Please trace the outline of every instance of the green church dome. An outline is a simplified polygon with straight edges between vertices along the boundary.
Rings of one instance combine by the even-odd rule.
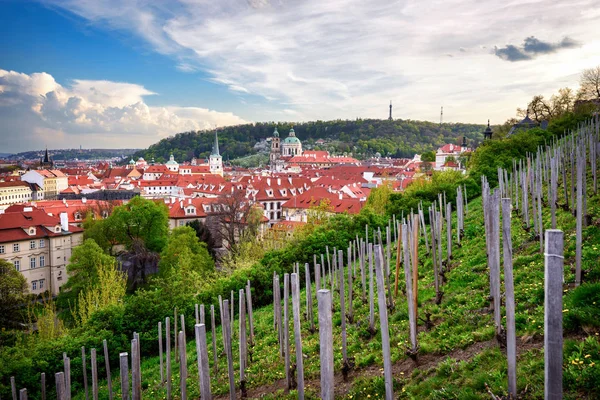
[[[300,142],[300,141],[297,137],[293,136],[288,136],[284,141],[284,143],[289,144],[299,144]]]

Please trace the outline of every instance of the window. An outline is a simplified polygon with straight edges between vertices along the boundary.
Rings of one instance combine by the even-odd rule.
[[[21,251],[19,249],[19,245],[20,244],[17,243],[13,244],[13,252],[17,252]]]
[[[44,279],[40,279],[39,282],[39,288],[40,290],[44,289],[44,285],[45,281]]]
[[[31,240],[30,243],[30,249],[34,249],[36,248],[36,244],[35,240]]]
[[[14,264],[16,270],[19,271],[20,271],[20,260],[13,260],[13,264]]]
[[[4,254],[5,253],[5,249],[4,245],[0,245],[0,254]]]
[[[39,247],[41,248],[45,248],[45,241],[44,239],[40,239],[39,243]]]
[[[35,269],[36,267],[36,259],[35,257],[31,257],[30,260],[30,267],[31,269]]]
[[[32,281],[32,290],[35,290],[33,291],[37,290],[37,285],[38,281]]]
[[[40,256],[39,261],[39,267],[41,268],[45,267],[45,256],[41,255],[43,256]]]

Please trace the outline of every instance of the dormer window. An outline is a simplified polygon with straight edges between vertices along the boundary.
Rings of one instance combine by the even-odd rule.
[[[55,227],[55,231],[56,233],[60,233],[61,231],[61,227],[60,225]]]
[[[108,211],[104,210],[106,211],[102,211],[101,216],[102,214],[102,218],[107,218],[108,216]]]
[[[30,227],[28,231],[28,234],[31,235],[35,235],[36,233],[36,229],[34,227]]]
[[[81,220],[81,214],[80,212],[76,212],[74,216],[75,220]]]

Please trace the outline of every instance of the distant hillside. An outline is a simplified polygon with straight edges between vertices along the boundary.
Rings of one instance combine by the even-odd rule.
[[[383,156],[412,157],[414,154],[432,150],[446,143],[458,143],[465,134],[469,146],[477,145],[483,138],[484,125],[455,123],[439,124],[426,121],[359,119],[349,120],[320,121],[299,123],[259,123],[219,128],[219,139],[220,151],[226,161],[258,153],[254,147],[256,143],[272,136],[273,129],[276,125],[282,138],[286,138],[292,125],[297,135],[306,150],[312,148],[326,150],[336,154],[351,153],[358,158],[366,158],[378,152]],[[154,158],[156,162],[165,162],[172,152],[178,162],[189,160],[193,157],[206,158],[210,153],[214,139],[214,131],[197,131],[180,133],[162,140],[146,149],[135,153],[133,158],[142,157],[149,161]],[[320,146],[314,144],[319,139],[323,139],[327,142]]]
[[[140,150],[136,149],[60,149],[55,150],[49,150],[50,157],[56,161],[69,160],[73,160],[77,159],[82,160],[109,159],[126,157]],[[25,159],[38,159],[44,155],[45,150],[38,150],[34,151],[28,151],[10,155],[10,158]]]

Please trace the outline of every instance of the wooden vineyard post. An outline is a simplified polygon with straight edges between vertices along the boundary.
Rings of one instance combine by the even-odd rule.
[[[173,330],[174,336],[174,343],[175,357],[175,361],[177,364],[178,356],[178,336],[177,331],[178,333],[177,326],[177,308],[175,308],[174,311],[174,315],[173,322],[174,326]]]
[[[212,342],[213,360],[213,364],[215,375],[218,373],[218,359],[217,355],[216,336],[215,310],[215,309],[214,305],[211,305],[211,330]]]
[[[166,344],[166,372],[167,394],[167,400],[171,399],[172,384],[171,375],[171,354],[170,331],[170,318],[166,316],[165,323],[165,328],[166,332],[165,337],[166,341],[165,346]]]
[[[13,376],[10,377],[11,387],[12,400],[17,400],[17,390],[16,386],[15,377]]]
[[[367,298],[366,293],[367,293],[366,278],[365,272],[366,262],[366,250],[367,252],[365,240],[364,242],[361,239],[360,248],[361,259],[360,264],[361,275],[362,291],[363,303],[366,303]]]
[[[500,269],[499,265],[500,261],[499,236],[499,191],[497,190],[488,198],[488,206],[489,230],[488,234],[490,237],[489,256],[491,293],[493,304],[494,318],[496,335],[500,334],[502,329],[501,324],[500,283]]]
[[[283,335],[284,359],[285,365],[286,387],[287,391],[291,389],[291,379],[290,360],[289,327],[289,274],[285,273],[284,276],[284,308],[283,313],[284,317],[283,324]]]
[[[239,293],[239,337],[238,335],[239,343],[239,357],[240,379],[240,386],[242,393],[242,397],[245,397],[246,384],[245,373],[248,360],[247,359],[247,343],[246,320],[246,313],[245,290],[240,288]]]
[[[92,347],[91,352],[91,366],[92,388],[92,399],[94,400],[98,400],[98,381],[97,366],[96,349]]]
[[[57,400],[66,400],[66,394],[64,373],[62,372],[58,372],[56,373],[55,374],[55,380],[56,388]],[[13,394],[13,400],[16,400],[16,388]],[[15,378],[11,377],[11,380]],[[123,399],[126,400],[128,399]]]
[[[246,295],[247,311],[250,333],[250,341],[249,339],[250,346],[254,346],[254,328],[253,311],[252,300],[251,287],[250,280],[247,281],[246,290]]]
[[[276,310],[276,323],[278,331],[279,353],[281,358],[284,356],[283,337],[282,317],[281,302],[281,292],[279,278],[277,274],[275,277],[275,302],[274,307]]]
[[[346,321],[345,298],[344,278],[345,278],[343,262],[343,251],[339,249],[338,254],[338,263],[340,272],[339,275],[340,305],[341,326],[342,346],[343,367],[344,371],[348,369],[347,352],[347,340]]]
[[[107,380],[107,387],[109,394],[109,400],[113,400],[112,380],[111,377],[110,362],[108,350],[107,341],[105,338],[103,341],[103,349],[104,353],[105,365]]]
[[[419,233],[418,216],[413,214],[413,222],[412,226],[413,232],[413,255],[412,260],[413,266],[412,271],[412,275],[413,283],[412,281],[413,294],[412,298],[413,304],[413,308],[415,324],[418,319],[418,241]]]
[[[320,367],[321,399],[326,400],[334,400],[334,365],[333,342],[332,315],[332,299],[331,292],[326,289],[322,289],[317,292],[318,312],[319,329]]]
[[[128,352],[123,352],[119,354],[120,366],[120,372],[121,394],[121,400],[129,400],[129,382],[128,359]]]
[[[232,331],[232,339],[233,337],[233,333],[234,315],[234,292],[235,291],[231,290],[231,294],[230,313],[230,324]]]
[[[231,327],[229,313],[229,300],[223,300],[223,308],[222,323],[224,347],[226,355],[228,368],[229,390],[229,396],[230,400],[235,400],[236,398],[234,375],[233,360],[232,350],[231,345]]]
[[[27,400],[27,389],[25,388],[21,389],[20,388],[19,395],[19,400]]]
[[[545,400],[561,400],[563,393],[562,386],[563,340],[562,320],[563,316],[562,286],[563,278],[563,263],[564,259],[563,252],[563,231],[550,229],[546,231],[545,252],[545,294],[544,339],[545,383]]]
[[[397,297],[398,295],[399,278],[401,259],[401,251],[402,233],[400,229],[399,221],[396,221],[397,242],[396,255],[395,283],[394,296]]]
[[[164,381],[163,366],[163,352],[162,331],[162,323],[160,320],[158,323],[158,332],[159,352],[159,358],[160,378],[160,384],[162,385]]]
[[[200,307],[199,323],[204,324],[205,324],[205,308],[204,304],[201,304]],[[185,335],[185,331],[184,329],[184,333]]]
[[[41,400],[46,400],[46,375],[45,373],[41,373]]]
[[[179,339],[178,343],[179,345],[179,350],[180,362],[179,360],[180,368],[180,392],[181,400],[187,400],[187,361],[186,352],[185,335],[182,330],[178,333]],[[139,400],[134,397],[134,400]]]
[[[88,400],[89,398],[88,383],[87,378],[86,357],[86,353],[85,346],[81,346],[82,362],[82,370],[84,389],[85,395],[85,399]]]
[[[304,399],[304,379],[303,362],[302,347],[301,332],[300,309],[300,288],[299,279],[297,274],[292,274],[291,277],[292,303],[293,318],[296,353],[297,388],[298,395],[298,399]]]
[[[377,285],[378,295],[378,305],[379,311],[382,346],[384,365],[385,389],[385,396],[386,400],[393,400],[393,384],[390,345],[388,322],[387,309],[384,278],[385,268],[383,258],[383,254],[381,245],[375,245],[375,265]]]
[[[195,307],[195,318],[196,324],[198,324],[200,320],[199,317],[199,306],[196,302]]]
[[[508,386],[508,393],[512,398],[516,398],[517,394],[516,365],[516,342],[515,319],[515,309],[514,290],[512,252],[511,223],[511,198],[502,198],[502,226],[503,248],[504,274],[506,301],[506,316],[507,338]]]
[[[580,286],[582,278],[581,274],[582,252],[582,236],[583,214],[583,207],[582,200],[583,194],[582,190],[583,184],[583,174],[585,174],[585,165],[583,165],[582,158],[578,148],[577,152],[576,167],[577,182],[576,191],[576,261],[575,286]]]
[[[132,387],[132,400],[141,400],[141,377],[138,368],[139,352],[136,338],[131,341],[131,365]],[[181,340],[181,334],[180,337]]]
[[[407,223],[402,223],[402,231],[404,254],[404,268],[406,287],[406,292],[409,320],[409,334],[411,343],[411,347],[407,353],[410,356],[416,361],[417,351],[418,351],[417,336],[417,321],[415,317],[413,298],[413,290],[411,265],[409,261],[409,254],[411,250]]]
[[[369,260],[368,264],[369,272],[369,330],[372,336],[375,334],[375,328],[374,305],[374,290],[373,267],[373,244],[369,242],[368,247],[369,245],[368,256]]]
[[[310,275],[310,267],[308,263],[305,263],[305,269],[306,301],[306,309],[307,307],[306,316],[309,321],[310,325],[310,331],[313,332],[315,331],[314,321],[313,314],[313,306],[312,291]]]
[[[452,255],[452,210],[451,203],[446,203],[446,217],[447,239],[446,241],[447,245],[447,259],[446,266],[448,270],[450,266],[450,262]]]
[[[351,324],[353,321],[353,317],[354,313],[353,308],[353,274],[351,261],[352,259],[352,247],[349,247],[348,250],[348,320]]]
[[[66,400],[71,400],[71,381],[70,362],[70,358],[66,357],[66,354],[63,354],[64,358],[63,363],[64,361],[64,368],[65,390],[65,396]]]
[[[201,398],[203,400],[211,400],[210,377],[210,371],[208,357],[206,338],[206,330],[204,324],[196,324],[195,327],[196,349],[197,353],[197,362],[199,377],[199,382]]]

